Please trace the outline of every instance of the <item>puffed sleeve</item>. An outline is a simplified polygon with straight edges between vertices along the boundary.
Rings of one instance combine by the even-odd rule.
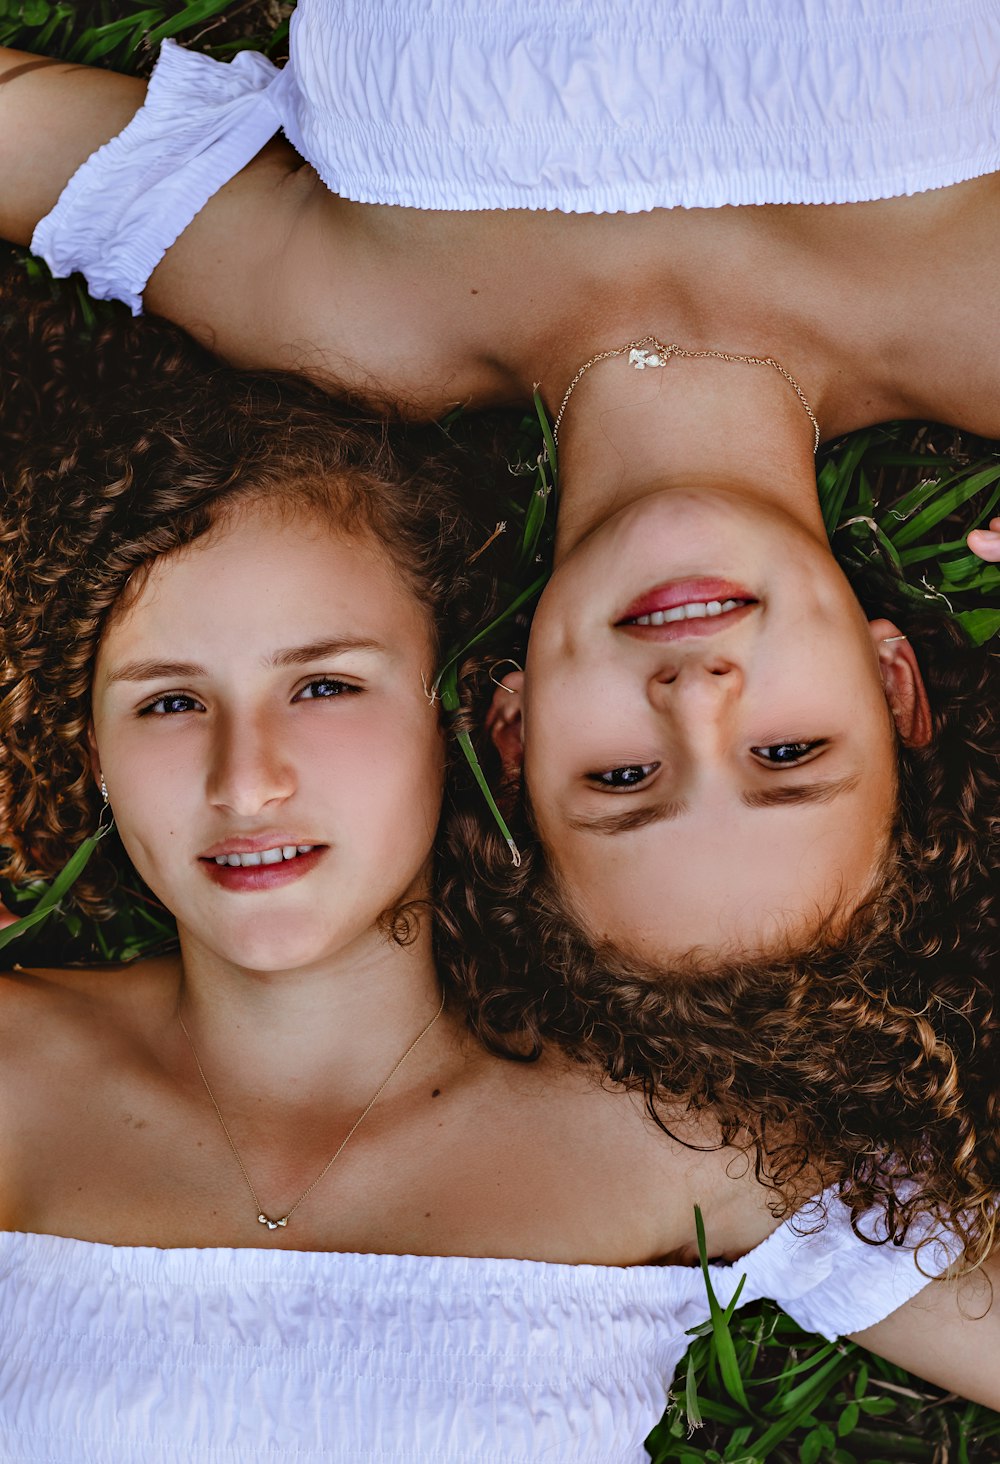
[[[226,64],[166,41],[150,81],[145,102],[124,131],[96,151],[71,178],[52,211],[37,225],[31,247],[59,278],[80,270],[94,298],[123,300],[137,315],[141,310],[141,295],[155,266],[212,195],[240,171],[282,126],[282,101],[292,77],[261,55],[247,50]]]
[[[741,1301],[767,1297],[777,1302],[803,1329],[821,1334],[830,1340],[876,1325],[907,1302],[957,1259],[960,1253],[956,1238],[938,1233],[928,1218],[915,1222],[903,1246],[885,1240],[884,1221],[863,1216],[860,1227],[864,1235],[882,1244],[870,1244],[852,1230],[848,1209],[829,1191],[819,1204],[810,1205],[771,1234],[765,1242],[732,1268],[734,1275],[746,1270],[747,1282]]]

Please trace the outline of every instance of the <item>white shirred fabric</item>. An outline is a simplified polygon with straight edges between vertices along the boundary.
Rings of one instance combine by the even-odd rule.
[[[53,211],[38,223],[31,245],[58,278],[82,271],[94,298],[122,300],[139,314],[142,294],[154,267],[207,201],[252,159],[281,126],[277,100],[293,78],[256,53],[242,52],[228,65],[165,42],[149,86],[146,102],[126,129],[91,156],[67,184]]]
[[[852,202],[908,194],[956,183],[1000,168],[1000,0],[707,0],[320,0],[300,0],[292,18],[290,63],[281,73],[248,52],[223,65],[165,42],[146,105],[122,135],[85,162],[32,243],[58,275],[81,269],[95,294],[122,297],[133,307],[155,263],[211,195],[280,125],[332,190],[354,201],[439,209],[528,208],[592,213],[735,204]]]
[[[642,1441],[663,1412],[672,1375],[687,1346],[686,1331],[709,1316],[705,1288],[698,1268],[574,1266],[527,1261],[249,1250],[125,1248],[44,1235],[0,1234],[0,1464],[259,1464],[279,1458],[314,1464],[648,1464]],[[833,1200],[828,1224],[816,1234],[798,1237],[787,1223],[734,1266],[712,1266],[713,1288],[724,1305],[745,1273],[745,1301],[769,1295],[827,1334],[877,1321],[919,1291],[926,1282],[907,1250],[862,1245]]]

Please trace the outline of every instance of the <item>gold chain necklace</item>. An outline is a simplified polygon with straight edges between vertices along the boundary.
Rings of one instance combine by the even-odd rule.
[[[808,417],[814,432],[814,455],[818,449],[821,435],[818,421],[801,387],[789,371],[773,358],[733,353],[713,349],[689,350],[675,343],[664,344],[655,336],[649,335],[638,340],[631,341],[620,347],[597,353],[581,366],[571,381],[564,395],[553,424],[552,434],[554,445],[558,446],[558,432],[569,398],[583,376],[596,364],[628,354],[628,364],[637,370],[664,368],[671,359],[716,359],[731,363],[772,367],[791,386]]]
[[[293,1214],[324,1178],[341,1154],[349,1141],[368,1115],[391,1080],[440,1016],[445,1006],[445,995],[443,991],[441,1003],[435,1014],[410,1044],[377,1089],[365,1108],[352,1125],[332,1156],[320,1172],[281,1218],[273,1219],[263,1211],[254,1186],[233,1139],[204,1071],[192,1038],[178,1008],[177,1019],[190,1047],[197,1069],[234,1156],[253,1199],[258,1222],[271,1230],[285,1227]]]

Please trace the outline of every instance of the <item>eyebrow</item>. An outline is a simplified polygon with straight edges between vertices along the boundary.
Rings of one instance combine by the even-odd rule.
[[[654,823],[676,819],[687,813],[687,804],[677,801],[668,801],[619,812],[593,817],[581,816],[569,816],[567,822],[570,828],[603,835],[614,835],[639,829]]]
[[[320,640],[301,646],[283,649],[266,658],[263,663],[267,669],[300,666],[349,651],[381,651],[386,648],[379,642],[358,638],[337,638]],[[108,684],[119,682],[139,682],[164,679],[192,679],[209,675],[204,667],[194,663],[147,660],[136,660],[125,664],[114,670],[108,678]]]
[[[594,817],[570,816],[566,821],[572,829],[607,836],[613,836],[643,828],[655,823],[677,819],[688,811],[688,804],[676,801],[667,801],[632,810]],[[860,782],[859,774],[843,778],[769,789],[743,791],[741,801],[747,806],[753,808],[829,803],[839,796],[856,788]]]
[[[855,774],[842,778],[809,783],[743,791],[741,801],[749,808],[763,808],[811,803],[815,804],[828,803],[840,796],[855,789],[860,784],[860,775]]]

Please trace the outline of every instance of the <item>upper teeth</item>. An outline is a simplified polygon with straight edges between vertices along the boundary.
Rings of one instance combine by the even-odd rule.
[[[690,602],[646,615],[637,617],[631,623],[638,625],[661,625],[686,619],[702,618],[716,616],[737,608],[746,602],[735,599],[728,599],[722,602],[715,600],[704,602]]]
[[[239,866],[248,867],[274,864],[295,858],[299,854],[309,853],[315,846],[302,844],[282,846],[251,853],[234,853],[215,856],[215,862],[219,865]]]

